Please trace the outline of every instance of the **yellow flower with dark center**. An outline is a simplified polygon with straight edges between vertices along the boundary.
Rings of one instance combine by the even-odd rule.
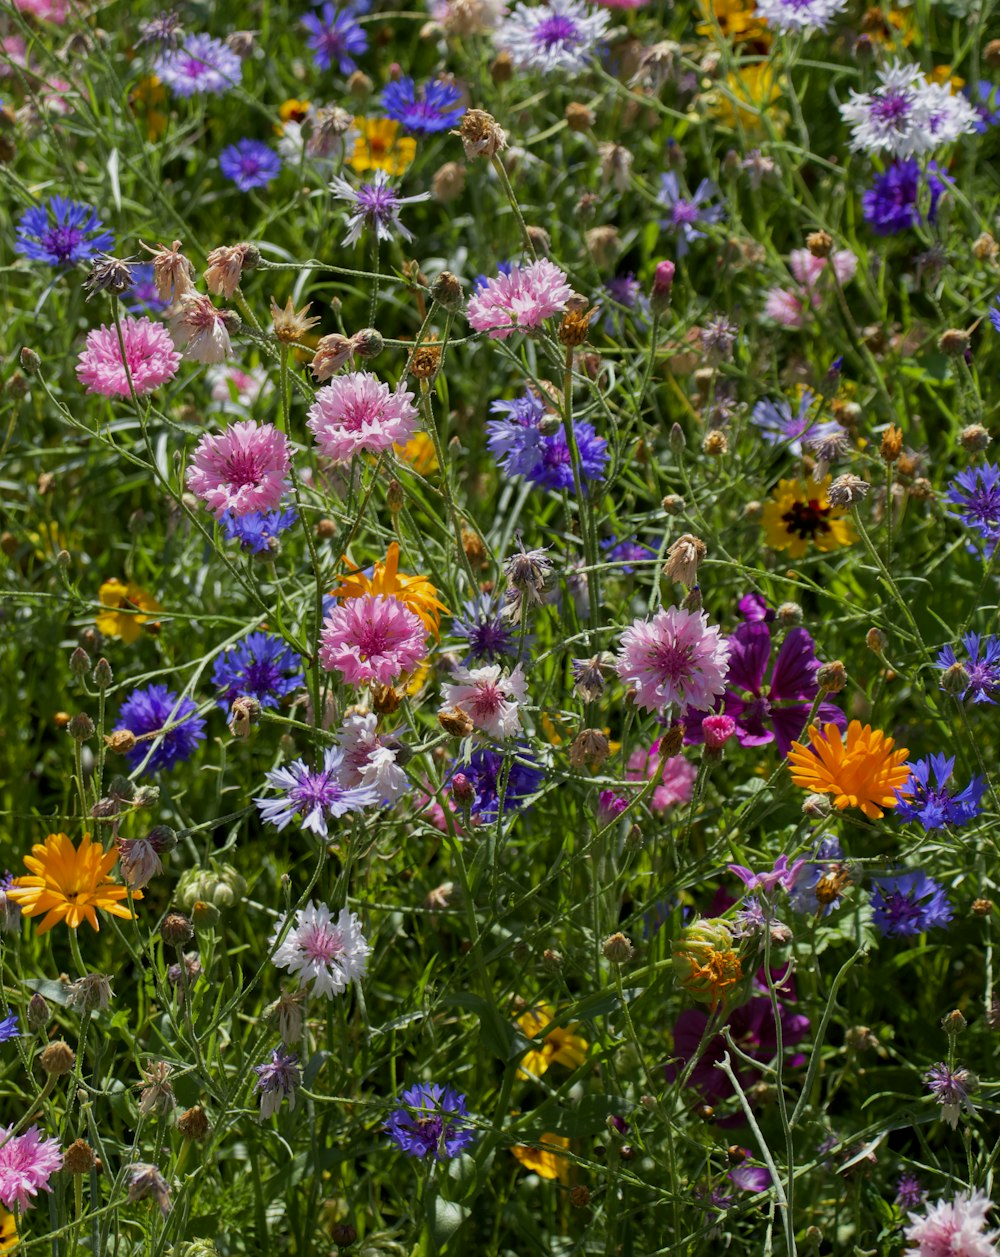
[[[542,1004],[520,1016],[517,1021],[518,1026],[529,1039],[541,1039],[541,1046],[526,1052],[518,1072],[520,1077],[541,1076],[554,1064],[561,1064],[571,1070],[579,1067],[585,1061],[589,1045],[583,1037],[574,1032],[578,1029],[576,1022],[565,1026],[552,1025],[556,1011],[551,1005]]]
[[[284,101],[279,107],[278,112],[282,122],[292,122],[300,124],[305,121],[309,114],[311,106],[310,102],[291,98]],[[282,127],[275,127],[275,131],[279,134],[283,134]]]
[[[356,571],[342,578],[341,584],[330,592],[333,597],[347,599],[363,596],[367,594],[393,596],[403,603],[420,618],[425,627],[437,637],[440,633],[440,613],[450,614],[446,606],[438,597],[438,591],[426,576],[398,573],[399,546],[396,541],[389,546],[385,560],[375,563],[371,577],[362,571]]]
[[[416,151],[416,141],[411,137],[399,136],[400,125],[389,118],[371,119],[355,117],[354,126],[360,133],[356,139],[353,153],[348,159],[348,163],[356,173],[361,173],[381,169],[392,175],[401,175],[413,161]]]
[[[398,458],[409,466],[420,475],[427,476],[438,469],[438,462],[433,440],[427,432],[418,432],[404,445],[395,444],[393,448]]]
[[[827,723],[821,732],[815,724],[809,727],[810,746],[793,741],[788,757],[793,783],[813,793],[831,795],[838,811],[851,806],[860,808],[869,819],[880,819],[884,814],[883,809],[898,806],[895,789],[905,793],[911,772],[906,764],[908,748],[894,749],[894,740],[882,732],[855,720],[850,722],[845,739],[835,724]]]
[[[142,626],[152,618],[150,612],[154,614],[163,610],[162,606],[139,586],[131,582],[126,583],[114,578],[100,585],[98,596],[101,603],[106,609],[96,617],[96,626],[101,633],[109,637],[119,637],[127,644],[133,644],[140,635]]]
[[[703,21],[696,29],[698,35],[709,39],[716,34],[716,25],[723,37],[737,41],[761,38],[767,27],[756,14],[754,0],[698,0],[698,5]]]
[[[18,1244],[18,1236],[15,1216],[0,1205],[0,1256],[13,1252]]]
[[[570,1139],[546,1132],[540,1139],[538,1148],[520,1144],[511,1148],[513,1155],[529,1170],[546,1179],[557,1179],[564,1184],[568,1181],[570,1170],[570,1161],[556,1149],[566,1151],[569,1147]]]
[[[805,480],[781,480],[770,501],[764,507],[761,518],[767,544],[777,550],[787,550],[791,558],[801,558],[812,547],[824,553],[852,543],[856,539],[853,527],[844,510],[830,506],[827,493],[832,478],[828,476],[818,483]]]
[[[86,919],[95,931],[99,930],[96,908],[127,920],[135,919],[129,908],[120,902],[128,896],[128,888],[111,881],[108,875],[119,855],[115,846],[106,852],[85,833],[77,849],[65,833],[49,834],[44,844],[34,844],[31,856],[24,856],[24,863],[32,875],[16,878],[7,894],[20,906],[23,916],[30,917],[45,914],[36,932],[43,934],[59,923],[64,923],[76,930]],[[132,891],[134,899],[142,898],[142,891]]]

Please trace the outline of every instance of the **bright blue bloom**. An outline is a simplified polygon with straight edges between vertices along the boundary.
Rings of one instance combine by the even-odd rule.
[[[478,274],[475,279],[473,285],[475,293],[487,286],[493,277],[482,274]],[[511,261],[502,261],[497,264],[497,274],[509,275],[518,263]]]
[[[1000,690],[1000,639],[991,636],[982,641],[982,656],[980,657],[981,636],[977,633],[967,633],[961,638],[969,658],[963,665],[969,677],[969,685],[957,697],[965,699],[970,693],[975,703],[993,703]],[[936,661],[936,666],[945,672],[959,662],[950,643],[941,650]]]
[[[408,1155],[422,1159],[428,1157],[441,1161],[458,1155],[476,1140],[476,1136],[466,1120],[468,1113],[466,1098],[449,1087],[436,1084],[419,1083],[404,1091],[400,1097],[401,1107],[392,1113],[384,1129],[397,1146]]]
[[[296,523],[298,518],[296,511],[292,509],[282,510],[277,509],[267,512],[255,512],[239,517],[228,513],[219,521],[227,540],[239,540],[242,550],[256,554],[263,553],[271,549],[271,541],[276,539],[279,534]]]
[[[965,525],[976,530],[987,544],[989,554],[1000,538],[1000,467],[994,464],[986,463],[967,469],[954,478],[948,486],[947,497],[950,502],[960,508],[960,518]]]
[[[491,413],[507,414],[507,419],[486,421],[488,448],[508,476],[520,476],[543,487],[571,492],[575,489],[570,449],[562,426],[553,435],[542,435],[539,424],[551,413],[536,394],[528,390],[512,401],[498,401],[491,404]],[[608,458],[607,444],[587,421],[578,420],[573,425],[580,457],[581,479],[585,481],[602,479]]]
[[[412,77],[405,76],[394,82],[390,82],[383,90],[382,107],[389,118],[401,124],[404,130],[416,135],[427,135],[446,130],[456,125],[466,111],[460,106],[461,92],[455,85],[435,80],[428,83],[417,93]]]
[[[55,267],[71,267],[83,261],[91,261],[101,253],[113,251],[114,233],[106,229],[91,206],[55,194],[43,204],[26,210],[20,218],[16,232],[15,251],[33,260],[43,262]]]
[[[142,689],[135,689],[123,703],[115,731],[130,730],[137,738],[145,734],[156,733],[168,724],[175,725],[162,736],[139,742],[126,756],[130,769],[135,770],[150,756],[143,770],[143,775],[171,769],[175,763],[188,759],[204,739],[204,719],[197,714],[197,706],[189,697],[180,698],[164,684],[154,684]]]
[[[919,935],[930,929],[946,926],[953,917],[951,905],[942,886],[922,871],[892,877],[872,879],[874,888],[870,899],[874,922],[883,935],[890,937],[905,937]]]
[[[1000,297],[998,297],[993,307],[989,308],[988,315],[991,323],[995,330],[1000,331]]]
[[[937,754],[910,764],[911,776],[908,786],[909,797],[899,790],[894,791],[899,802],[895,814],[904,821],[919,821],[926,831],[967,824],[981,813],[980,801],[986,789],[986,782],[980,777],[974,776],[964,790],[955,794],[946,788],[953,771],[955,758]],[[935,782],[931,786],[931,774]]]
[[[990,127],[1000,124],[1000,86],[981,81],[966,86],[963,91],[978,116],[974,128],[980,133],[986,133]]]
[[[254,632],[216,659],[213,674],[213,683],[220,692],[219,706],[227,710],[234,699],[241,696],[257,698],[262,708],[277,709],[282,699],[304,685],[301,658],[278,637],[261,632]]]
[[[692,241],[706,236],[705,232],[697,228],[696,224],[704,226],[716,223],[724,216],[724,206],[709,204],[719,190],[710,180],[702,180],[692,197],[683,197],[676,173],[670,171],[662,175],[659,201],[668,210],[668,216],[660,221],[660,226],[666,231],[678,234],[676,256],[683,257],[688,252]]]
[[[341,74],[348,75],[358,69],[353,57],[368,51],[368,37],[365,31],[358,23],[352,9],[348,8],[338,10],[331,2],[322,5],[320,17],[309,14],[301,19],[309,34],[308,45],[313,51],[315,64],[321,69],[328,69],[336,62]]]
[[[219,157],[219,166],[222,173],[236,184],[242,192],[266,185],[279,175],[282,165],[281,157],[264,142],[245,138],[223,149]]]
[[[156,76],[178,96],[185,98],[201,93],[221,95],[240,83],[242,75],[242,60],[225,42],[205,33],[196,33],[188,38],[180,49],[167,49],[154,63],[153,70]]]
[[[10,1013],[6,1018],[0,1018],[0,1043],[6,1042],[13,1038],[21,1036],[18,1026],[18,1018],[16,1013]]]
[[[600,542],[601,549],[606,550],[608,560],[621,564],[622,573],[631,574],[634,570],[633,563],[657,558],[657,550],[639,542],[632,536],[619,542],[614,535]]]
[[[819,843],[813,857],[815,861],[820,861],[824,863],[807,863],[799,868],[789,894],[789,901],[794,911],[802,914],[827,916],[840,902],[839,897],[824,904],[820,903],[815,892],[816,886],[821,879],[832,872],[832,863],[843,860],[843,853],[837,837],[826,837]]]
[[[468,651],[462,663],[483,662],[490,664],[514,657],[517,652],[514,629],[500,614],[500,607],[486,595],[482,594],[464,603],[462,615],[453,617],[452,633],[468,642]]]
[[[499,803],[499,779],[504,761],[504,755],[481,747],[473,752],[467,764],[455,766],[454,772],[462,772],[472,784],[476,793],[472,808],[484,821],[491,822],[496,820]],[[528,761],[531,755],[526,748],[518,747],[511,758],[504,797],[505,809],[521,807],[527,797],[537,790],[543,779],[542,773]]]
[[[917,225],[923,220],[919,205],[924,182],[929,196],[925,220],[935,222],[937,203],[945,186],[933,171],[933,162],[924,177],[917,160],[896,161],[882,174],[876,176],[872,188],[864,193],[862,199],[863,217],[875,233],[883,236],[896,234]]]
[[[154,281],[154,269],[152,264],[141,263],[132,266],[133,286],[119,299],[125,309],[134,314],[153,314],[163,312],[171,303],[160,297]]]

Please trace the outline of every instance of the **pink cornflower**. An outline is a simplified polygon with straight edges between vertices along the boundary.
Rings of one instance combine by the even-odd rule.
[[[126,317],[121,325],[125,356],[124,363],[116,327],[104,325],[87,333],[86,347],[79,355],[76,370],[77,377],[86,387],[87,392],[111,396],[130,396],[128,375],[137,395],[144,394],[173,379],[177,372],[181,359],[166,328],[162,324],[145,317],[136,318]]]
[[[39,1188],[49,1191],[48,1181],[51,1175],[62,1167],[63,1159],[58,1140],[42,1138],[36,1125],[17,1137],[12,1134],[14,1127],[0,1127],[0,1202],[9,1210],[16,1206],[23,1211],[31,1206],[30,1197],[36,1195]]]
[[[292,973],[304,983],[312,980],[312,993],[329,997],[343,993],[351,981],[359,980],[365,973],[371,949],[363,935],[358,917],[346,909],[341,910],[336,921],[332,920],[329,908],[325,904],[316,905],[310,900],[305,907],[294,914],[293,927],[272,957],[275,966]],[[269,941],[273,948],[288,923],[287,915],[279,921]]]
[[[477,331],[488,331],[491,339],[507,339],[515,330],[537,327],[548,317],[565,309],[572,292],[565,273],[544,257],[524,267],[514,266],[508,275],[500,274],[490,280],[473,295],[468,304],[467,315],[470,325]]]
[[[903,1232],[912,1245],[905,1250],[904,1257],[998,1257],[1000,1250],[995,1242],[1000,1238],[999,1231],[985,1231],[986,1215],[993,1205],[985,1193],[974,1190],[970,1193],[959,1193],[952,1202],[939,1201],[928,1207],[925,1215],[907,1214],[911,1224]]]
[[[169,317],[171,334],[177,347],[183,349],[183,356],[185,360],[211,364],[219,363],[232,356],[232,347],[227,324],[227,312],[216,307],[207,295],[191,292],[179,297]]]
[[[327,671],[338,670],[347,684],[356,685],[372,681],[383,685],[390,684],[403,673],[413,671],[426,655],[426,631],[419,617],[394,596],[366,594],[349,599],[333,608],[327,616],[321,634],[320,663]]]
[[[500,665],[485,666],[469,670],[461,669],[456,672],[457,684],[442,684],[442,693],[445,701],[441,710],[458,709],[466,713],[477,728],[497,738],[505,738],[515,735],[520,729],[519,706],[524,700],[526,692],[525,681],[520,664],[506,677]]]
[[[637,620],[623,632],[616,669],[622,681],[635,688],[634,702],[642,709],[661,712],[672,703],[690,706],[697,710],[708,710],[724,691],[729,667],[730,649],[717,626],[709,626],[705,612],[694,613],[672,606],[659,612],[650,620]]]
[[[828,262],[832,263],[832,268],[838,284],[842,286],[850,281],[856,272],[858,257],[850,250],[836,250],[829,258],[815,257],[806,249],[797,249],[790,252],[789,267],[800,286],[796,289],[775,287],[768,290],[765,297],[765,315],[787,328],[803,328],[808,308],[819,309],[822,299],[818,286],[818,281]]]
[[[681,754],[664,760],[659,784],[655,788],[649,802],[649,809],[658,816],[670,808],[690,801],[697,773],[695,765]],[[635,781],[654,778],[659,764],[660,739],[652,743],[648,751],[640,749],[632,753],[627,765],[626,779]]]
[[[711,750],[720,750],[737,730],[736,721],[731,717],[721,713],[706,717],[702,725],[705,745]]]
[[[290,464],[289,446],[285,435],[272,425],[248,421],[234,423],[219,436],[206,435],[200,441],[187,472],[187,486],[199,496],[220,521],[229,510],[237,517],[277,509],[288,484],[286,477]]]
[[[23,13],[27,13],[40,20],[49,21],[55,24],[63,24],[67,21],[68,9],[68,0],[13,0],[14,7]]]
[[[349,372],[334,378],[316,394],[314,403],[309,411],[307,426],[314,434],[321,453],[334,462],[346,462],[361,451],[380,453],[390,449],[395,444],[405,445],[414,434],[418,413],[413,404],[413,395],[400,383],[394,391],[370,372]]]

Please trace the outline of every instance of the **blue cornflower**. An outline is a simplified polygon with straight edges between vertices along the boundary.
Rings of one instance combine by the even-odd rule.
[[[883,236],[896,234],[919,224],[922,220],[919,204],[924,181],[929,195],[926,216],[927,221],[933,223],[936,217],[937,203],[945,186],[933,171],[933,162],[924,176],[917,161],[911,159],[892,163],[885,172],[875,177],[872,188],[862,195],[863,217],[875,233]]]
[[[279,175],[282,165],[281,158],[265,142],[245,138],[223,149],[219,157],[219,166],[222,173],[242,191],[265,186]]]
[[[947,497],[950,502],[960,508],[960,518],[965,525],[976,530],[993,548],[1000,534],[1000,467],[994,464],[985,463],[967,469],[954,478],[948,486]]]
[[[261,632],[254,632],[216,659],[213,674],[213,683],[220,692],[220,706],[227,709],[236,697],[255,697],[263,708],[276,709],[283,698],[304,685],[301,657],[288,648],[280,638]]]
[[[357,22],[354,11],[349,8],[339,10],[331,3],[324,3],[319,16],[309,14],[302,18],[302,23],[309,33],[308,46],[312,49],[316,66],[321,69],[328,69],[336,62],[341,74],[348,75],[358,69],[353,57],[368,51],[368,38],[366,32]]]
[[[128,311],[138,314],[153,314],[163,312],[171,302],[160,297],[154,279],[154,268],[152,264],[141,263],[131,266],[133,285],[120,299],[122,306]]]
[[[459,104],[461,91],[452,84],[436,80],[429,82],[418,92],[411,77],[405,76],[383,88],[382,107],[389,118],[401,124],[404,130],[416,135],[429,135],[449,129],[458,123],[466,110]]]
[[[797,408],[794,412],[789,402],[783,398],[776,401],[762,399],[755,405],[751,415],[751,421],[760,431],[762,438],[769,443],[783,443],[789,453],[797,456],[802,454],[803,440],[810,447],[829,438],[842,438],[845,430],[834,420],[815,421],[811,412],[817,396],[805,388],[800,395]]]
[[[823,862],[809,862],[800,867],[789,891],[789,901],[794,911],[803,914],[827,916],[840,902],[838,894],[821,902],[816,892],[816,888],[820,881],[836,871],[834,863],[843,859],[843,853],[837,837],[828,837],[821,840],[812,859]]]
[[[563,427],[550,435],[543,435],[540,424],[550,413],[534,393],[527,391],[512,401],[498,401],[491,404],[491,413],[507,414],[507,419],[486,421],[488,447],[504,471],[511,476],[520,476],[543,487],[570,492],[575,488],[570,450]],[[585,481],[602,479],[608,458],[606,441],[598,436],[592,425],[583,420],[574,422],[573,427],[580,456],[581,477]]]
[[[72,201],[59,195],[53,195],[43,204],[26,210],[20,218],[16,232],[15,251],[31,259],[56,267],[71,267],[83,261],[90,261],[103,252],[112,252],[114,244],[113,232],[106,229],[92,207],[84,203]]]
[[[220,525],[227,540],[238,540],[244,551],[257,554],[273,549],[271,542],[276,540],[279,534],[295,524],[298,518],[294,509],[276,509],[268,512],[255,512],[239,517],[228,513],[221,518]]]
[[[153,69],[155,75],[179,97],[187,98],[197,94],[224,94],[240,83],[242,74],[242,60],[225,42],[202,32],[191,35],[180,48],[169,48],[154,62]]]
[[[994,306],[989,309],[988,316],[994,329],[1000,332],[1000,297],[996,298]]]
[[[487,287],[493,277],[482,274],[478,274],[473,281],[473,288],[475,292]],[[500,275],[510,275],[517,263],[510,261],[502,261],[497,264],[497,273]]]
[[[607,551],[607,560],[620,564],[622,572],[630,575],[634,570],[634,563],[657,558],[657,550],[638,542],[633,536],[620,541],[614,535],[600,542],[601,549]]]
[[[512,657],[517,653],[514,630],[501,614],[500,606],[486,595],[481,594],[463,604],[463,615],[456,615],[452,622],[452,633],[468,642],[468,650],[463,660],[465,664],[475,661],[481,661],[490,664]]]
[[[286,1054],[281,1047],[273,1049],[271,1061],[252,1067],[257,1077],[256,1088],[260,1095],[260,1121],[267,1120],[280,1106],[283,1100],[288,1099],[290,1110],[294,1109],[296,1091],[301,1082],[301,1073],[298,1067],[299,1059],[295,1053]]]
[[[968,660],[961,666],[968,677],[968,685],[956,693],[956,697],[965,699],[971,692],[972,701],[993,703],[1000,690],[1000,640],[992,635],[981,641],[980,634],[970,632],[962,636],[962,643],[968,655]],[[945,673],[956,666],[959,662],[953,648],[950,644],[941,649],[935,665]]]
[[[1000,124],[1000,86],[980,81],[974,84],[967,85],[963,90],[978,117],[974,123],[976,131],[983,134],[991,127]]]
[[[310,770],[301,759],[266,774],[266,782],[280,793],[275,797],[258,797],[254,799],[264,822],[274,825],[280,832],[297,816],[301,815],[301,826],[324,838],[328,836],[328,817],[336,818],[380,803],[378,790],[368,786],[348,787],[342,781],[344,751],[338,748],[326,748],[322,769]]]
[[[6,1042],[13,1038],[21,1036],[18,1026],[18,1018],[16,1013],[11,1013],[6,1017],[0,1019],[0,1043]]]
[[[473,752],[467,764],[456,766],[455,771],[461,772],[472,784],[476,794],[471,809],[487,822],[495,821],[499,805],[499,779],[504,761],[503,754],[481,748]],[[521,807],[528,796],[535,792],[542,783],[543,775],[530,761],[530,754],[526,748],[518,747],[511,758],[504,796],[505,809]]]
[[[175,763],[188,759],[204,739],[204,721],[197,713],[197,706],[189,697],[180,698],[164,684],[153,684],[143,689],[135,689],[122,705],[115,731],[128,730],[138,738],[151,733],[158,736],[139,742],[126,756],[130,769],[136,769],[149,757],[143,770],[144,775],[172,768]],[[160,736],[158,731],[173,725]]]
[[[406,1155],[423,1159],[429,1157],[439,1161],[456,1156],[475,1141],[476,1136],[466,1120],[468,1113],[465,1097],[446,1085],[418,1083],[404,1091],[399,1098],[402,1106],[390,1115],[384,1131]]]
[[[874,888],[870,899],[874,922],[883,935],[890,937],[905,937],[918,935],[930,929],[945,926],[951,921],[953,914],[950,903],[942,886],[922,871],[892,877],[872,879]]]
[[[981,813],[980,801],[986,789],[986,782],[976,775],[960,793],[954,793],[946,788],[953,771],[955,758],[937,754],[910,764],[911,776],[905,791],[895,791],[898,802],[896,816],[905,821],[919,821],[926,831],[967,824]],[[931,785],[931,774],[936,785]]]
[[[702,180],[692,197],[686,197],[682,195],[677,174],[671,171],[662,175],[659,201],[668,211],[668,216],[660,221],[660,225],[664,230],[678,234],[676,256],[683,257],[688,252],[692,241],[707,236],[695,224],[708,225],[716,223],[724,216],[724,206],[709,204],[719,190],[710,180]]]

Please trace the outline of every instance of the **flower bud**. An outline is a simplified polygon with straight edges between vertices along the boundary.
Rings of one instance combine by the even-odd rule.
[[[674,422],[671,427],[669,435],[669,444],[672,451],[677,454],[683,451],[686,445],[686,438],[683,429],[679,423]]]
[[[20,351],[19,359],[21,367],[29,374],[33,375],[39,372],[41,365],[41,359],[38,353],[29,347],[25,346]]]
[[[69,664],[70,671],[72,675],[78,678],[82,677],[88,673],[93,665],[89,655],[81,646],[75,648],[70,657]]]
[[[661,315],[669,308],[676,267],[672,261],[664,260],[656,265],[650,296],[651,308],[655,314]]]
[[[51,1014],[49,1004],[41,994],[37,992],[31,996],[27,1006],[26,1020],[29,1030],[38,1031],[42,1029],[48,1024]]]
[[[970,344],[970,334],[963,329],[952,328],[947,330],[938,338],[938,346],[941,351],[950,356],[955,357],[962,357],[968,349]]]
[[[190,920],[183,914],[176,912],[170,912],[163,920],[160,931],[164,942],[170,946],[181,947],[193,937],[194,932]]]
[[[474,804],[476,796],[475,787],[466,774],[459,772],[454,775],[451,782],[451,796],[461,807],[470,807]]]
[[[945,1033],[951,1036],[956,1036],[966,1029],[968,1023],[962,1013],[957,1009],[950,1012],[942,1019],[941,1026]]]
[[[663,498],[661,502],[661,507],[668,516],[677,516],[683,513],[685,509],[685,503],[683,497],[675,494],[670,494]]]
[[[73,740],[82,743],[93,737],[96,731],[93,721],[87,713],[76,713],[69,722],[68,731]]]
[[[564,116],[569,130],[576,132],[585,132],[591,129],[595,123],[595,114],[591,108],[583,103],[572,101],[565,106]]]
[[[980,424],[972,424],[963,429],[959,438],[963,449],[970,453],[979,453],[986,449],[991,442],[991,437],[988,431]]]
[[[940,687],[947,693],[957,697],[964,695],[971,683],[971,679],[969,673],[961,663],[956,662],[944,671],[941,678]]]
[[[803,613],[801,606],[794,602],[785,602],[778,607],[776,613],[776,619],[781,626],[787,628],[802,625]]]
[[[821,691],[829,693],[839,693],[845,688],[847,681],[847,675],[845,665],[839,660],[835,660],[820,667],[816,673],[816,681]]]
[[[354,352],[357,357],[364,361],[372,360],[381,354],[384,348],[384,340],[380,332],[373,328],[364,328],[359,331],[351,338],[354,345]]]
[[[883,654],[888,643],[888,639],[885,633],[880,629],[874,626],[868,630],[866,637],[866,646],[874,653],[879,655]]]
[[[85,1140],[81,1138],[73,1142],[66,1150],[63,1156],[63,1168],[72,1175],[82,1175],[90,1172],[97,1165],[97,1159],[93,1150]]]
[[[727,994],[742,978],[741,960],[734,946],[734,939],[726,922],[719,918],[705,918],[686,926],[672,944],[672,959],[675,976],[679,984],[697,1001],[708,1003],[715,1009],[723,1002]]]
[[[73,1069],[76,1059],[74,1050],[63,1040],[57,1040],[47,1045],[40,1054],[39,1059],[42,1069],[52,1078],[63,1076]]]
[[[259,700],[252,696],[238,696],[233,700],[230,721],[228,727],[232,737],[247,738],[252,727],[258,723],[261,707]]]
[[[94,683],[97,688],[102,690],[106,689],[112,684],[113,678],[113,672],[106,658],[101,657],[98,661],[94,668],[93,677]]]
[[[635,950],[630,940],[622,932],[616,932],[603,941],[602,950],[604,956],[611,964],[620,965],[630,962],[635,954]]]
[[[460,309],[463,303],[464,295],[461,283],[452,272],[445,270],[440,273],[431,287],[431,296],[434,301],[450,312],[455,312]]]
[[[813,819],[824,819],[830,815],[832,806],[827,796],[820,794],[809,794],[802,805],[802,812],[807,816]]]

